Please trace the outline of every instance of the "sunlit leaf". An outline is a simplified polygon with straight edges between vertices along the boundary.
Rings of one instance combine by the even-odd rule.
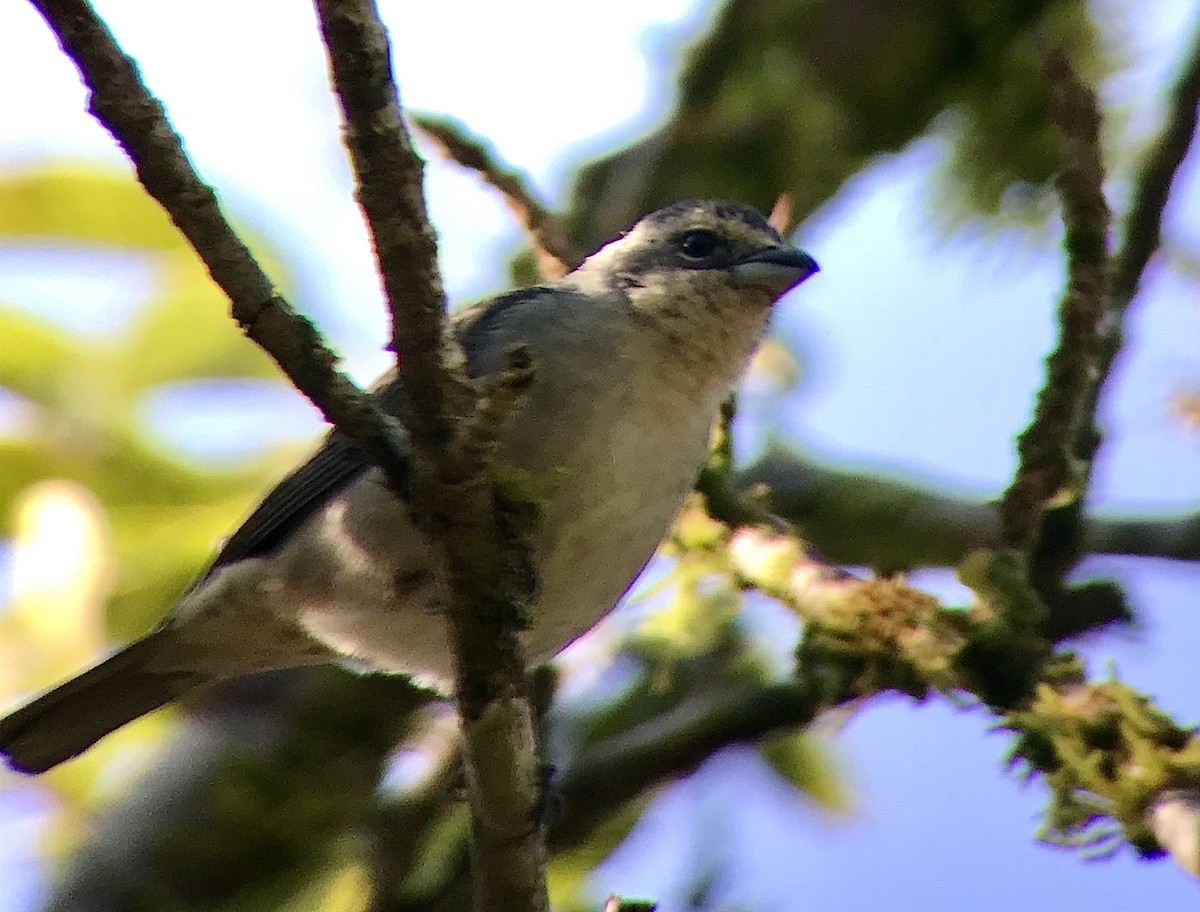
[[[648,798],[643,797],[623,805],[592,830],[588,839],[570,850],[556,853],[546,867],[551,908],[566,910],[595,908],[595,899],[587,889],[588,880],[593,870],[613,852],[635,827],[648,803]]]
[[[37,442],[26,439],[0,439],[0,536],[8,537],[13,534],[15,526],[15,503],[21,492],[37,481],[46,477],[44,452]]]
[[[192,257],[180,255],[163,258],[163,293],[141,312],[123,337],[116,341],[124,366],[123,381],[132,389],[186,379],[209,377],[259,377],[283,380],[282,374],[269,357],[243,335],[229,315],[229,305],[222,292]]]
[[[830,811],[845,813],[853,809],[853,797],[836,760],[831,754],[828,745],[815,735],[804,732],[795,732],[772,738],[759,748],[762,755],[775,771],[802,793]]]
[[[0,385],[34,402],[46,403],[58,398],[64,383],[64,376],[84,357],[84,350],[80,344],[47,322],[34,316],[0,308],[0,365]]]
[[[74,241],[111,246],[146,248],[157,250],[181,249],[185,243],[164,212],[130,176],[105,167],[63,163],[0,176],[0,237]]]
[[[55,660],[75,665],[93,655],[104,643],[100,614],[111,576],[111,552],[106,519],[100,504],[83,485],[60,480],[45,480],[26,489],[15,504],[16,532],[14,538],[12,575],[14,594],[12,611],[33,641],[55,640]]]

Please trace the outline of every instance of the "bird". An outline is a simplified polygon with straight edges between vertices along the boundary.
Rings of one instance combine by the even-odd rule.
[[[537,482],[539,518],[529,540],[538,581],[523,638],[527,656],[549,659],[611,611],[648,561],[684,502],[707,452],[713,417],[765,334],[775,301],[819,270],[812,257],[787,241],[751,206],[723,200],[687,200],[653,211],[557,281],[512,291],[456,312],[450,319],[472,382],[481,383],[506,368],[513,346],[524,346],[532,360],[533,379],[525,401],[499,435],[498,460]],[[221,547],[210,565],[152,632],[0,719],[0,753],[14,770],[39,774],[77,755],[125,724],[207,684],[260,671],[340,662],[439,683],[454,679],[454,669],[431,543],[377,469],[351,440],[333,429],[312,457],[278,484]],[[398,416],[402,394],[394,368],[371,388],[379,407]]]

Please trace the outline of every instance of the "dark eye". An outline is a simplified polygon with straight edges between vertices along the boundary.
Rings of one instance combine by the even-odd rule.
[[[696,229],[687,232],[680,236],[677,242],[678,248],[683,255],[689,259],[700,260],[710,257],[721,246],[722,240],[715,232],[704,229]]]

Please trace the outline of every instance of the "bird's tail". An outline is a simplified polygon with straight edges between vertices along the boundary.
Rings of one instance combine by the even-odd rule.
[[[85,751],[103,737],[131,721],[173,700],[211,679],[193,670],[153,668],[155,656],[161,656],[169,630],[159,630],[132,644],[85,672],[38,697],[0,721],[0,750],[13,768],[26,773],[40,773]]]

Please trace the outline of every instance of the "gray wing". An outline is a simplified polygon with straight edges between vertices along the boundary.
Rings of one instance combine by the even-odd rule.
[[[371,464],[355,444],[339,432],[331,431],[316,455],[280,482],[225,542],[217,556],[195,585],[207,580],[217,568],[243,559],[269,554],[293,533],[299,525],[337,493],[370,468]],[[455,331],[466,355],[468,374],[473,378],[487,369],[488,337],[502,326],[515,307],[545,299],[554,289],[538,286],[512,292],[462,311],[455,318]],[[395,416],[400,410],[400,391],[392,369],[373,385],[372,392],[382,409]]]
[[[223,544],[218,554],[197,584],[209,578],[217,568],[245,558],[264,555],[272,551],[309,516],[333,495],[366,470],[368,463],[356,446],[340,433],[331,433],[322,448],[307,462],[282,480],[263,500],[243,523]]]

